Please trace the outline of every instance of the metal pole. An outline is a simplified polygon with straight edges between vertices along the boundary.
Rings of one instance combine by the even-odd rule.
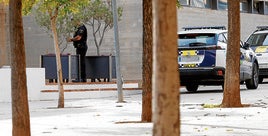
[[[109,77],[108,81],[109,83],[112,79],[112,68],[113,64],[112,66],[113,62],[112,59],[112,55],[109,55]]]
[[[72,64],[72,60],[71,62],[72,58],[71,59],[72,55],[68,55],[68,70],[69,68],[68,75],[69,81],[68,82],[70,83],[72,79],[71,80],[72,74],[72,66],[71,68]]]
[[[82,80],[81,79],[81,57],[82,56],[78,55],[78,81]]]
[[[123,98],[122,85],[123,83],[121,75],[120,64],[120,53],[119,44],[118,27],[118,18],[117,14],[118,16],[117,9],[116,0],[112,0],[113,17],[114,29],[114,37],[115,39],[114,44],[116,53],[115,57],[116,63],[116,70],[117,84],[118,98],[118,102],[123,102]]]

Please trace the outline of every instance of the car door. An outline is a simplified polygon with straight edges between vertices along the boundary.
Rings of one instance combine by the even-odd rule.
[[[218,34],[218,39],[217,46],[221,48],[222,49],[217,50],[216,53],[217,54],[216,59],[216,66],[226,67],[226,57],[227,41],[227,32],[223,33]]]
[[[240,54],[241,52],[240,59],[240,79],[242,80],[249,79],[251,77],[252,73],[252,66],[253,56],[254,54],[252,50],[248,47],[241,45],[240,46]]]

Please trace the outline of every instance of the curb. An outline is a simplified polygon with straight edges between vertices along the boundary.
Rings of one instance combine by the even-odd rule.
[[[117,89],[117,83],[115,82],[83,82],[81,83],[64,83],[63,86],[65,90],[89,90],[96,89],[94,90],[107,89]],[[142,88],[140,87],[138,82],[124,82],[122,85],[122,87],[123,89],[128,88]],[[42,90],[58,90],[58,84],[56,83],[47,83]]]
[[[97,91],[117,91],[117,88],[104,88],[100,89],[76,89],[64,90],[64,92],[82,92]],[[143,88],[123,88],[123,91],[127,91],[126,90],[128,91],[135,90],[140,90]],[[44,93],[57,92],[58,92],[58,90],[43,90],[40,92]]]

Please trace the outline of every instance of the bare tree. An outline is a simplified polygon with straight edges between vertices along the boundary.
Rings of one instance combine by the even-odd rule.
[[[177,56],[178,58],[177,47],[177,27],[176,4],[176,0],[154,0],[153,3],[153,74],[152,78],[153,100],[153,136],[178,136],[180,133],[179,105],[179,98],[178,100],[179,92],[179,88],[178,90],[179,82],[178,63]]]
[[[152,41],[153,43],[152,34],[152,9],[152,0],[144,0],[143,3],[143,61],[142,86],[143,90],[142,97],[142,116],[141,121],[144,122],[151,122],[152,120]]]
[[[240,96],[240,44],[240,1],[232,0],[228,0],[228,45],[226,59],[226,71],[225,76],[224,89],[223,98],[221,106],[224,107],[242,107]]]
[[[24,35],[22,19],[22,1],[20,0],[10,0],[9,3],[9,14],[10,32],[10,36],[11,58],[11,69],[12,91],[12,126],[13,124],[12,135],[15,136],[30,136],[30,125],[28,99],[27,93],[26,70],[26,65],[24,39]]]

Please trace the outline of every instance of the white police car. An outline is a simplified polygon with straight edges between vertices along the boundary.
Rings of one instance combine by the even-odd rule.
[[[194,92],[198,90],[199,85],[224,85],[224,78],[226,62],[226,50],[228,46],[227,43],[227,31],[223,25],[219,27],[190,27],[184,28],[185,30],[178,33],[178,58],[180,77],[181,85],[186,87],[187,91]],[[248,46],[241,46],[240,51],[241,52],[240,63],[240,79],[241,83],[245,82],[248,89],[256,89],[258,86],[258,79],[259,75],[258,62],[254,53]]]
[[[259,83],[262,83],[263,79],[268,77],[268,26],[258,26],[256,30],[248,37],[245,43],[246,44],[254,51],[257,57],[259,64]]]

